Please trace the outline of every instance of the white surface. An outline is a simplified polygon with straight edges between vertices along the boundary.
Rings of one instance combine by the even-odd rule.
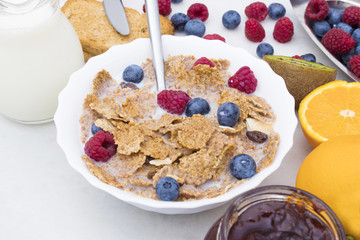
[[[64,151],[71,166],[84,176],[91,184],[111,194],[124,201],[144,209],[167,214],[185,214],[198,212],[216,207],[232,199],[238,195],[259,185],[262,181],[279,167],[283,158],[292,146],[294,133],[297,123],[294,108],[294,98],[290,95],[282,78],[273,72],[266,62],[252,56],[245,49],[233,47],[220,41],[210,41],[195,36],[179,37],[166,35],[162,37],[163,51],[166,60],[169,55],[192,55],[197,58],[204,57],[219,59],[226,59],[231,63],[227,71],[233,76],[242,66],[249,66],[258,80],[258,84],[254,95],[264,98],[271,106],[277,117],[273,127],[275,132],[279,134],[281,140],[272,164],[242,184],[228,192],[215,198],[182,202],[178,201],[172,202],[167,202],[144,198],[138,196],[106,184],[91,174],[81,157],[84,147],[80,140],[81,127],[79,121],[79,117],[83,111],[83,103],[85,98],[91,91],[93,77],[102,69],[107,70],[118,82],[122,81],[122,74],[124,69],[131,64],[141,65],[148,58],[152,58],[151,44],[148,38],[137,39],[128,44],[115,46],[110,49],[104,54],[91,58],[84,67],[72,74],[68,84],[59,96],[59,104],[54,119],[58,134],[58,142]],[[135,51],[139,52],[135,55],[131,54]],[[129,56],[126,60],[123,56]]]
[[[214,221],[225,212],[228,204],[215,209],[200,213],[188,215],[165,215],[142,210],[125,203],[106,193],[91,186],[85,179],[69,166],[64,154],[56,142],[56,131],[54,123],[35,126],[18,124],[0,116],[0,154],[0,239],[9,240],[75,240],[84,239],[93,240],[104,239],[108,240],[117,239],[202,239]],[[295,134],[293,146],[278,170],[264,181],[261,185],[276,184],[294,185],[298,168],[303,160],[311,150],[304,137],[298,124]],[[321,63],[334,66],[309,38],[297,21],[292,18],[295,26],[296,37],[301,39],[298,44],[289,43],[287,52],[281,53],[288,55],[296,52],[301,54],[309,52],[313,52]],[[339,71],[337,79],[349,80],[343,73]],[[288,16],[294,16],[288,8]],[[243,18],[241,27],[245,18],[243,12],[240,12]],[[125,5],[131,0],[124,0]]]

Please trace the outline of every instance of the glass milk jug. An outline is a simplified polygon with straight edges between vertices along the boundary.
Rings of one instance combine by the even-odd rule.
[[[51,121],[57,108],[58,93],[65,87],[71,74],[84,65],[83,53],[80,42],[72,26],[60,9],[58,0],[21,0],[0,0],[0,113],[16,121],[24,123],[41,123]]]

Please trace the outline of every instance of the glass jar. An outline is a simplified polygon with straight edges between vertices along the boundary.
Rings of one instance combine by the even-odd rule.
[[[39,123],[51,121],[57,108],[57,100],[59,92],[65,87],[71,74],[78,69],[83,66],[84,62],[83,54],[80,42],[75,31],[65,15],[61,12],[58,0],[29,0],[17,3],[0,0],[0,112],[9,118],[24,123]]]
[[[260,222],[259,217],[252,213],[254,209],[262,209],[263,213],[258,216],[263,216],[268,222],[271,220],[273,225],[276,220],[270,218],[272,213],[274,217],[278,212],[272,211],[260,204],[268,204],[269,207],[272,203],[279,204],[288,204],[284,211],[295,208],[298,210],[297,213],[302,214],[296,218],[306,218],[316,226],[320,228],[320,225],[325,226],[331,236],[328,240],[346,240],[346,236],[343,228],[335,213],[322,201],[313,195],[305,191],[293,187],[287,186],[274,185],[272,186],[266,186],[253,189],[242,194],[229,206],[224,216],[219,219],[211,228],[206,235],[205,240],[229,240],[236,233],[237,221],[242,214],[247,215],[251,212],[254,219],[246,218],[250,224],[256,224],[257,221]],[[237,229],[246,228],[243,224],[242,227],[237,228]],[[286,221],[290,222],[287,217],[282,224]],[[257,225],[257,229],[261,229],[260,225]],[[285,239],[299,239],[294,237]],[[283,224],[281,228],[287,228]],[[302,235],[303,239],[309,239]],[[266,239],[270,239],[268,234]],[[301,225],[297,223],[296,227]],[[313,219],[316,219],[315,224]]]

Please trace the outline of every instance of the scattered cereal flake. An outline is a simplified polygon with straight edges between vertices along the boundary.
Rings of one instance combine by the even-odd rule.
[[[116,178],[112,176],[103,169],[95,164],[93,160],[89,158],[85,155],[82,155],[82,158],[84,162],[87,166],[91,173],[101,180],[102,181],[110,185],[117,187],[122,187],[122,184],[116,180]]]
[[[118,113],[119,109],[119,105],[115,102],[114,98],[110,97],[107,97],[102,100],[98,99],[94,101],[90,104],[90,106],[93,110],[97,112],[105,118],[110,119],[122,119],[119,115]]]
[[[109,172],[111,172],[114,177],[119,178],[129,177],[140,168],[141,168],[146,161],[146,156],[140,153],[134,153],[130,155],[124,155],[118,154],[113,156],[109,161],[103,164],[107,166]]]
[[[180,162],[179,167],[180,170],[185,173],[184,178],[186,184],[192,184],[199,185],[204,183],[208,180],[212,178],[213,174],[219,163],[217,158],[208,151],[202,149],[188,156],[180,158]]]
[[[115,133],[117,129],[109,120],[105,119],[98,119],[95,121],[95,125],[99,127],[105,131],[110,133],[114,135],[114,133]]]
[[[176,140],[183,146],[187,148],[196,150],[204,147],[211,137],[216,128],[214,123],[210,120],[199,114],[196,114],[190,118],[186,118],[182,123],[177,125],[175,129],[176,133]]]
[[[177,124],[182,122],[183,118],[183,117],[179,115],[175,115],[167,113],[166,113],[158,120],[157,121],[153,120],[149,120],[143,121],[140,123],[140,125],[153,131],[157,131],[162,128],[173,124]]]
[[[94,94],[98,97],[102,96],[107,90],[109,88],[117,85],[117,83],[106,70],[105,71],[104,69],[99,72],[98,72],[93,81],[93,94]]]
[[[117,129],[114,133],[113,135],[114,135],[115,142],[118,146],[117,149],[117,153],[120,154],[129,155],[133,153],[135,153],[139,151],[141,147],[141,143],[143,142],[145,138],[144,135],[141,130],[137,124],[128,123],[128,124],[118,121],[117,124]]]
[[[141,143],[141,152],[143,152],[146,156],[150,156],[156,159],[164,159],[169,156],[169,150],[170,152],[169,146],[165,144],[164,138],[161,137],[156,135],[152,135],[154,136],[145,136],[145,140]]]

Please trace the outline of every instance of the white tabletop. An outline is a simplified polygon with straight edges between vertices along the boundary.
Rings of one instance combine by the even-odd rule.
[[[79,174],[69,166],[64,154],[56,142],[56,129],[53,122],[40,125],[25,125],[14,122],[0,115],[0,232],[0,239],[9,240],[58,240],[77,240],[82,239],[93,240],[104,239],[108,240],[115,239],[203,239],[208,229],[225,211],[229,203],[218,208],[195,214],[187,215],[165,215],[142,210],[125,203],[106,193],[93,187]],[[284,159],[280,168],[260,185],[278,184],[294,186],[297,171],[303,160],[312,149],[306,141],[298,124],[294,137],[294,145]],[[296,36],[302,40],[288,52],[290,56],[298,50],[300,54],[311,52],[316,55],[319,62],[335,67],[310,39],[297,21],[293,18],[296,31]],[[337,79],[350,80],[343,72],[339,72]]]

